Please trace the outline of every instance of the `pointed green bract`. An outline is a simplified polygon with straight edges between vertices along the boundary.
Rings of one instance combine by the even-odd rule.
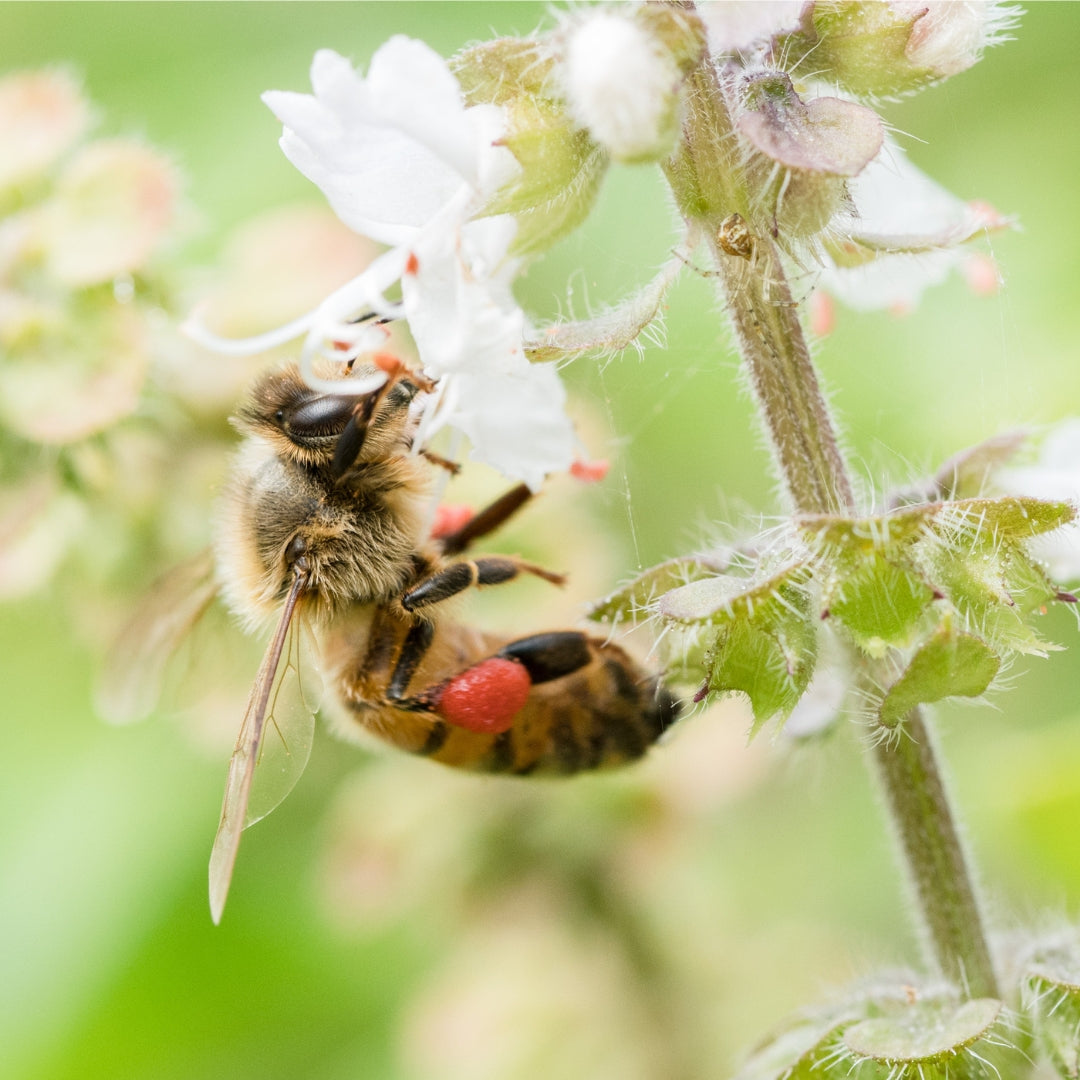
[[[786,717],[803,694],[813,673],[817,650],[817,622],[807,587],[808,565],[796,562],[756,582],[731,575],[713,575],[666,592],[656,603],[656,611],[670,626],[694,628],[697,632],[686,637],[690,643],[682,657],[688,669],[704,676],[704,688],[711,693],[738,691],[747,694],[753,708],[755,734],[772,716]]]
[[[947,619],[915,653],[902,675],[888,690],[879,709],[879,719],[887,726],[896,726],[911,709],[921,704],[932,703],[951,696],[977,697],[986,690],[1000,669],[1001,659],[978,637],[955,629],[952,619]]]
[[[935,510],[930,506],[919,506],[880,516],[854,519],[824,516],[803,519],[800,524],[813,548],[822,570],[821,612],[838,621],[862,651],[879,658],[891,648],[908,646],[914,641],[923,616],[936,593],[912,560],[911,549],[926,530]]]
[[[649,569],[594,604],[588,612],[588,617],[598,621],[617,621],[624,618],[632,620],[650,612],[655,601],[664,593],[701,579],[714,576],[727,568],[728,562],[723,556],[688,556],[669,560]]]

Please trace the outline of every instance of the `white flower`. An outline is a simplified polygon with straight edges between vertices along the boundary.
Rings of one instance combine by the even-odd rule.
[[[499,141],[505,127],[502,111],[493,105],[466,106],[459,86],[445,61],[421,42],[395,36],[375,53],[365,79],[339,54],[324,49],[315,55],[311,71],[314,95],[275,91],[263,97],[286,126],[280,144],[292,163],[321,188],[340,218],[357,232],[394,246],[310,313],[271,333],[237,342],[222,341],[193,320],[187,330],[201,342],[224,352],[251,354],[305,334],[300,365],[310,385],[326,393],[364,394],[382,384],[384,373],[327,381],[314,375],[315,357],[344,362],[381,347],[385,332],[365,315],[407,319],[425,374],[440,381],[434,405],[421,428],[421,439],[447,424],[466,432],[473,444],[473,456],[536,488],[546,473],[569,468],[577,446],[555,370],[530,366],[523,352],[524,314],[510,291],[517,264],[508,253],[517,225],[510,215],[474,219],[495,192],[518,172],[515,158]],[[388,301],[386,293],[400,282],[402,300]]]
[[[909,162],[903,150],[888,138],[875,159],[847,184],[854,212],[835,218],[829,227],[833,238],[827,243],[819,285],[857,311],[885,308],[903,312],[916,306],[924,289],[942,282],[953,270],[961,268],[970,255],[961,245],[987,230],[1002,227],[1007,223],[986,206],[961,201]]]

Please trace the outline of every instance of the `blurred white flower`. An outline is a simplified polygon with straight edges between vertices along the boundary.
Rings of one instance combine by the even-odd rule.
[[[502,110],[492,105],[465,106],[460,87],[445,61],[421,42],[395,36],[374,54],[366,80],[340,55],[325,49],[316,54],[311,73],[314,95],[274,91],[263,97],[287,127],[280,143],[289,159],[321,188],[342,220],[356,231],[394,247],[306,315],[271,333],[232,342],[210,333],[197,317],[187,324],[190,334],[205,345],[235,354],[251,354],[305,334],[300,364],[308,383],[325,393],[362,394],[378,388],[387,376],[381,371],[356,378],[322,380],[314,374],[315,357],[343,362],[385,347],[386,330],[366,315],[408,321],[424,372],[441,383],[421,435],[425,439],[447,424],[469,435],[474,457],[535,488],[549,472],[567,469],[577,454],[572,425],[563,411],[564,396],[555,369],[534,368],[524,357],[525,317],[510,289],[519,264],[507,254],[517,226],[511,215],[474,219],[498,188],[518,172],[514,157],[499,141],[505,125]],[[388,300],[385,293],[400,284],[402,300]]]
[[[1050,430],[1043,439],[1035,464],[1002,470],[997,477],[998,483],[1006,492],[1052,500],[1067,500],[1080,505],[1080,419],[1075,418],[1061,422]],[[1080,581],[1080,524],[1074,523],[1032,540],[1031,549],[1046,565],[1048,573],[1056,582],[1071,583]]]
[[[75,79],[66,72],[45,70],[9,74],[0,81],[0,191],[34,180],[54,165],[78,140],[90,126],[92,115]]]
[[[900,312],[915,308],[925,288],[941,283],[952,271],[962,269],[972,254],[961,246],[984,231],[1003,227],[1008,223],[985,204],[963,202],[910,163],[904,151],[888,138],[873,161],[847,183],[852,209],[832,221],[819,285],[844,303],[857,310],[888,309]]]

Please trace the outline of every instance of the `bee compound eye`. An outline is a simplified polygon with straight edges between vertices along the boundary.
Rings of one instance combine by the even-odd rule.
[[[279,410],[276,415],[285,430],[291,435],[301,438],[333,437],[341,434],[355,410],[357,398],[334,395],[321,395],[309,398],[288,409]]]

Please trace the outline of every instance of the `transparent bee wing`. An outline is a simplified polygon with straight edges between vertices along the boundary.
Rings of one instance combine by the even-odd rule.
[[[272,811],[288,795],[306,766],[312,743],[315,712],[321,692],[321,683],[313,665],[305,658],[310,651],[306,629],[295,616],[297,604],[303,593],[306,579],[298,574],[294,579],[277,626],[252,687],[240,733],[229,764],[222,813],[211,856],[209,872],[211,916],[216,925],[222,915],[243,830]]]
[[[173,568],[156,581],[108,652],[103,671],[95,692],[95,704],[100,715],[110,723],[123,724],[143,719],[153,711],[160,698],[168,662],[211,604],[217,594],[212,553],[208,548]]]

